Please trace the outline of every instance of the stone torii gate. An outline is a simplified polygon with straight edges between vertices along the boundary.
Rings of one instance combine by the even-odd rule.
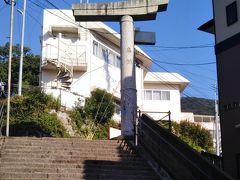
[[[134,49],[134,27],[133,22],[138,21],[155,20],[156,18],[157,12],[166,10],[168,4],[168,0],[130,0],[122,2],[100,3],[80,4],[76,4],[72,5],[73,14],[76,21],[115,21],[120,22],[121,32],[121,122],[122,136],[125,138],[132,137],[134,134],[134,124],[136,120],[137,112],[136,84],[135,70]]]

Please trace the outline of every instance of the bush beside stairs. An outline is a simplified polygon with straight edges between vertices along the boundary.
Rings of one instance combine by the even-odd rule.
[[[51,179],[73,180],[82,179],[112,179],[114,180],[119,179],[123,180],[128,179],[144,180],[153,179],[160,179],[157,175],[143,158],[132,148],[129,145],[126,141],[118,140],[81,140],[77,138],[45,138],[23,137],[0,137],[0,180],[15,179],[21,180],[34,179],[40,179],[38,180]]]

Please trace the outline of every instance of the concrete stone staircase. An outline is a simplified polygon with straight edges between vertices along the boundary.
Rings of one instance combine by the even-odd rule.
[[[25,179],[23,180],[32,179],[37,179],[41,180],[48,179],[62,179],[66,180],[83,179],[130,179],[142,180],[155,179],[159,179],[158,175],[155,173],[145,160],[134,151],[125,141],[107,140],[96,140],[90,141],[77,139],[51,138],[41,138],[19,137],[1,138],[0,136],[0,180],[11,179]]]

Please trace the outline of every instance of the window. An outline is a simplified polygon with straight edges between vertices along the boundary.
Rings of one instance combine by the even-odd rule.
[[[111,50],[109,49],[105,46],[95,41],[93,41],[93,55],[94,55],[99,58],[103,60],[107,63],[119,68],[120,68],[121,59],[119,55]]]
[[[229,26],[233,24],[238,21],[237,5],[237,2],[236,1],[232,3],[227,6],[226,9],[227,25],[228,26]]]
[[[161,96],[161,100],[170,100],[170,92],[168,91],[162,91]]]
[[[114,54],[110,51],[108,55],[108,60],[109,64],[116,66],[115,65],[115,58]]]
[[[119,67],[120,69],[121,64],[121,60],[120,56],[117,56],[116,59],[116,67]]]
[[[170,100],[170,91],[166,91],[154,90],[144,90],[144,99],[147,100]]]
[[[107,64],[108,62],[108,50],[104,48],[102,48],[101,59],[103,59]]]
[[[153,100],[161,100],[161,91],[153,91]]]
[[[210,122],[211,118],[212,117],[203,117],[203,122]]]
[[[194,116],[194,121],[197,122],[202,122],[202,117],[200,117]]]
[[[152,100],[152,91],[150,90],[146,90],[145,93],[145,100]]]
[[[96,56],[98,56],[98,43],[95,41],[93,41],[93,54]]]

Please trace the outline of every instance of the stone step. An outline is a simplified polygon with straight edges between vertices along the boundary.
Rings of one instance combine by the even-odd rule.
[[[63,155],[82,156],[88,156],[86,155],[94,156],[98,155],[103,156],[113,156],[126,157],[130,157],[128,156],[134,157],[139,156],[134,152],[123,151],[113,150],[107,151],[101,150],[103,151],[97,150],[99,151],[94,151],[93,149],[86,151],[84,149],[78,150],[80,151],[66,150],[54,150],[56,149],[50,150],[43,150],[35,149],[37,150],[13,149],[4,149],[0,154],[0,156],[9,156],[13,155],[24,156],[30,156],[31,154],[38,155],[49,155],[49,156],[58,154],[59,155]]]
[[[68,147],[70,148],[61,147],[63,148],[50,147],[32,146],[29,147],[25,146],[4,146],[2,149],[2,151],[12,153],[10,152],[27,153],[35,151],[33,152],[35,153],[43,153],[41,152],[50,153],[62,153],[60,152],[67,153],[71,153],[76,154],[86,152],[102,153],[103,152],[115,153],[132,154],[136,154],[136,152],[130,149],[112,148],[90,148],[84,147],[78,148],[74,148]]]
[[[135,169],[120,169],[122,168],[117,169],[98,167],[85,165],[81,168],[82,167],[70,168],[51,168],[53,167],[47,168],[32,167],[28,167],[22,166],[13,168],[9,167],[4,167],[6,168],[0,167],[0,173],[8,173],[6,172],[13,173],[42,173],[46,174],[53,173],[72,174],[81,173],[85,174],[88,173],[107,174],[111,175],[115,174],[122,175],[128,174],[129,175],[136,175],[134,174],[143,175],[150,175],[153,173],[152,171],[148,169],[144,170],[143,169],[139,170],[137,168]]]
[[[0,170],[9,169],[26,168],[30,169],[34,168],[45,169],[51,169],[49,168],[56,169],[70,169],[79,168],[81,169],[87,166],[89,168],[103,169],[107,169],[120,170],[118,169],[125,170],[136,170],[134,169],[141,170],[151,170],[151,168],[145,163],[126,163],[119,161],[121,162],[105,161],[100,162],[98,161],[83,161],[82,163],[76,164],[65,164],[45,163],[30,163],[18,162],[20,163],[12,162],[2,162],[0,166]]]
[[[100,157],[96,156],[90,157],[81,157],[75,158],[69,157],[67,158],[63,156],[58,156],[46,158],[44,157],[40,158],[22,157],[3,157],[5,156],[1,157],[1,161],[5,161],[12,162],[16,161],[29,162],[43,162],[60,163],[76,163],[80,162],[84,160],[98,160],[115,161],[133,161],[131,162],[138,161],[142,161],[142,158],[134,158],[128,157],[130,158],[120,157]]]
[[[53,142],[66,143],[70,143],[74,142],[83,143],[100,144],[102,143],[107,144],[118,144],[126,141],[120,140],[85,140],[78,138],[58,138],[44,137],[40,138],[34,137],[10,137],[6,138],[1,138],[6,142],[12,142],[10,143],[17,142],[24,142],[28,143],[35,142]]]
[[[122,168],[133,168],[137,167],[140,169],[151,169],[145,161],[115,161],[97,160],[99,161],[93,160],[79,160],[78,163],[73,163],[67,162],[64,164],[60,162],[61,163],[54,162],[50,163],[52,162],[43,163],[38,161],[39,162],[25,162],[19,161],[7,162],[5,161],[1,162],[0,167],[9,167],[20,166],[24,166],[43,167],[61,167],[59,168],[68,167],[81,167],[87,164],[89,166],[94,166],[99,167],[97,166],[103,167]]]
[[[116,160],[126,159],[143,160],[143,159],[138,156],[134,155],[120,154],[115,153],[109,154],[107,152],[103,153],[95,154],[97,153],[90,153],[86,152],[81,154],[76,154],[78,155],[64,153],[52,154],[48,153],[42,154],[34,153],[34,152],[22,154],[23,153],[6,153],[2,152],[1,155],[2,159],[5,158],[11,157],[12,158],[19,158],[20,155],[20,158],[26,158],[33,159],[37,158],[42,159],[42,158],[47,159],[70,159],[91,158],[89,159],[98,158],[104,159],[105,156],[108,159],[118,159]]]
[[[86,145],[95,146],[105,146],[112,147],[121,146],[121,144],[121,143],[114,142],[114,143],[105,142],[85,141],[84,142],[74,141],[67,142],[61,141],[52,141],[40,140],[38,141],[6,141],[5,140],[4,144],[9,145],[21,145],[25,146],[25,145],[29,146],[50,145],[60,145],[77,146],[88,146]],[[123,143],[122,143],[123,146],[125,144]]]
[[[71,139],[67,140],[68,139],[62,139],[64,140],[54,138],[52,139],[45,138],[33,139],[28,140],[30,141],[25,140],[21,140],[16,138],[12,139],[5,139],[4,142],[3,147],[8,148],[13,148],[17,147],[18,148],[31,147],[46,148],[44,147],[50,148],[54,147],[63,148],[61,147],[68,148],[94,148],[98,148],[119,149],[129,149],[129,147],[127,143],[123,141],[119,141],[103,140],[99,141],[99,142],[95,140],[92,141]]]
[[[74,148],[81,147],[98,147],[115,148],[125,148],[130,147],[126,144],[122,143],[123,144],[107,143],[103,143],[105,142],[100,143],[82,142],[70,142],[66,143],[62,142],[52,142],[44,141],[40,141],[38,142],[5,142],[4,141],[3,146],[30,146],[28,147],[35,146],[46,146],[61,147],[65,146],[66,147],[76,147]]]
[[[50,144],[52,145],[40,145],[36,146],[20,145],[13,145],[15,144],[7,145],[6,144],[1,148],[4,150],[9,150],[13,149],[16,150],[20,150],[27,151],[25,150],[34,151],[40,150],[49,151],[57,150],[72,151],[97,151],[101,152],[102,151],[106,151],[111,152],[109,151],[118,152],[130,152],[134,151],[129,148],[124,148],[117,146],[112,147],[104,146],[69,146]]]
[[[47,179],[56,180],[69,180],[86,179],[90,180],[88,179],[97,180],[95,179],[102,180],[126,180],[155,180],[159,179],[158,177],[153,175],[143,176],[135,174],[136,175],[125,175],[111,174],[113,175],[106,174],[88,173],[84,174],[80,173],[71,174],[53,173],[48,173],[44,174],[40,173],[33,173],[35,174],[29,173],[2,173],[2,174],[1,178],[5,180],[10,179],[17,179],[32,180],[39,179],[43,180]]]

